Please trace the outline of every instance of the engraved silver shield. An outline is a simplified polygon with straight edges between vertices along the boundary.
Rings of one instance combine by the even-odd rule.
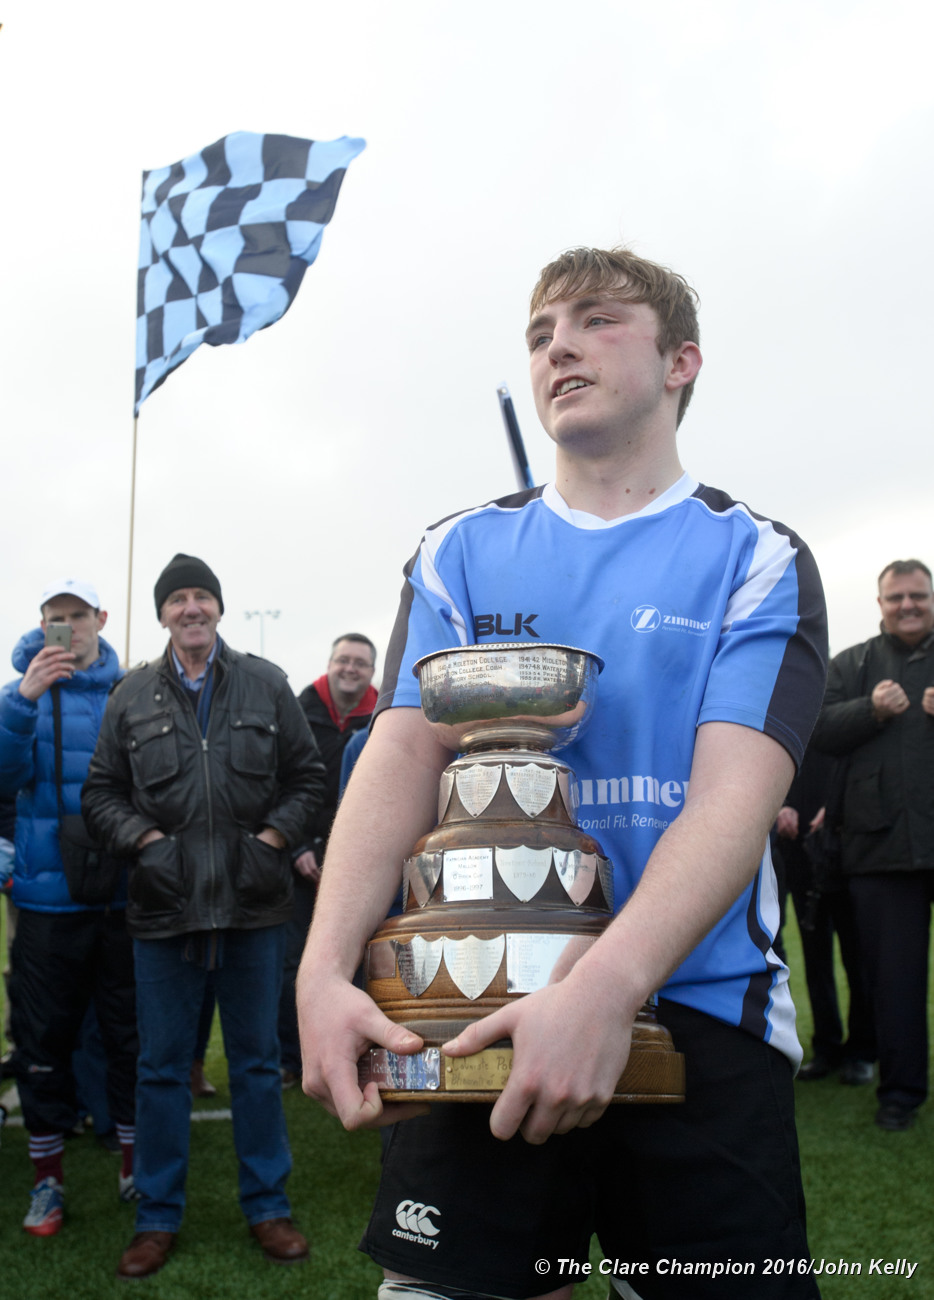
[[[442,868],[442,852],[432,852],[419,854],[406,860],[404,867],[404,878],[408,883],[419,906],[424,907],[436,887]]]
[[[552,766],[543,766],[535,763],[517,764],[506,763],[504,767],[508,786],[519,807],[531,818],[535,818],[548,806],[554,795],[557,779],[557,770]]]
[[[502,775],[502,766],[498,764],[491,765],[473,764],[467,767],[457,769],[456,774],[457,791],[462,803],[470,815],[476,818],[488,807],[498,789]]]
[[[522,902],[527,902],[536,895],[545,882],[551,868],[553,849],[535,849],[525,846],[520,846],[512,849],[496,848],[495,853],[497,870],[511,892]]]
[[[498,972],[505,950],[505,935],[500,935],[490,939],[481,939],[471,934],[461,939],[443,937],[445,964],[454,983],[464,996],[472,1000],[480,996],[489,986]]]
[[[395,951],[400,976],[408,991],[414,996],[421,996],[433,981],[441,964],[445,940],[441,938],[429,941],[416,934],[408,944],[397,940],[391,941]]]
[[[506,935],[507,989],[509,993],[527,993],[536,991],[548,984],[555,966],[568,944],[573,941],[574,936],[566,934],[532,933],[513,932]]]
[[[614,911],[614,889],[613,866],[610,860],[601,856],[597,856],[597,871],[606,902],[610,910]]]
[[[555,850],[555,865],[557,873],[568,895],[576,906],[580,906],[590,894],[595,880],[597,868],[597,855],[584,853],[580,850],[564,851]]]
[[[439,785],[438,820],[440,823],[444,819],[450,800],[454,784],[454,773],[451,768],[447,768],[442,774]]]
[[[443,897],[445,902],[493,899],[493,850],[489,847],[445,850],[444,854],[443,877]]]

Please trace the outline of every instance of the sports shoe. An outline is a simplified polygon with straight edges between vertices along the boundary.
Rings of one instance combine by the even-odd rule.
[[[118,1178],[118,1194],[121,1202],[129,1203],[137,1201],[141,1199],[141,1195],[136,1188],[133,1174],[125,1176],[119,1173]]]
[[[51,1175],[40,1181],[31,1191],[31,1203],[29,1211],[23,1222],[23,1228],[32,1235],[45,1236],[57,1234],[62,1226],[63,1210],[63,1186]]]
[[[845,1085],[852,1086],[860,1086],[872,1083],[874,1076],[874,1066],[872,1062],[859,1059],[850,1059],[842,1067],[840,1073],[840,1082]]]

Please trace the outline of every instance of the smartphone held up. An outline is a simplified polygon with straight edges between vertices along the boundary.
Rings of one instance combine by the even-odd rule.
[[[48,623],[45,628],[45,645],[57,647],[70,651],[72,640],[72,627],[65,623]]]

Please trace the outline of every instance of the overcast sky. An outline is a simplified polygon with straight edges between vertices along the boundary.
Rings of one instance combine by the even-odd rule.
[[[7,578],[0,610],[0,652],[36,621],[38,594],[50,578],[68,573],[92,578],[111,617],[106,636],[124,653],[140,173],[176,161],[235,129],[324,138],[364,136],[369,146],[349,168],[334,219],[290,313],[241,347],[201,348],[141,408],[131,659],[155,656],[164,644],[150,593],[157,573],[178,549],[203,556],[221,577],[227,611],[221,630],[235,647],[259,652],[260,629],[244,610],[280,610],[266,625],[265,650],[300,688],[323,670],[332,636],[350,629],[365,631],[385,650],[406,560],[429,521],[515,489],[495,395],[500,380],[510,383],[536,481],[551,477],[552,453],[531,406],[523,337],[529,291],[541,266],[568,245],[624,243],[685,273],[700,292],[704,370],[679,439],[689,472],[794,527],[813,547],[825,577],[835,650],[876,631],[875,574],[889,558],[917,554],[934,561],[931,522],[932,15],[922,3],[663,1],[650,6],[619,0],[504,0],[248,4],[164,1],[159,5],[9,1],[0,38],[2,318],[0,404],[5,482],[0,520]]]

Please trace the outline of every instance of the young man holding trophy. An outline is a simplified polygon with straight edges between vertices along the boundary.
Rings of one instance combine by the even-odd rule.
[[[532,295],[528,342],[536,410],[557,451],[554,482],[453,516],[428,529],[410,565],[372,732],[339,811],[299,985],[305,1087],[351,1128],[397,1120],[364,1248],[386,1271],[380,1300],[491,1296],[567,1300],[597,1232],[615,1293],[625,1297],[813,1297],[793,1113],[792,1078],[800,1059],[786,969],[772,948],[780,913],[766,840],[820,708],[826,661],[826,620],[819,578],[810,554],[796,535],[683,472],[675,437],[701,365],[694,292],[681,277],[626,250],[576,249],[546,267]],[[485,898],[496,911],[515,850],[475,850],[466,892],[441,854],[412,847],[434,825],[440,803],[468,823],[506,793],[483,794],[481,772],[463,774],[421,707],[413,664],[446,648],[508,644],[585,648],[603,666],[589,730],[568,742],[565,802],[590,840],[574,855],[555,848],[549,881],[580,905],[573,872],[592,860],[596,874],[612,862],[613,922],[537,983],[508,968],[512,935],[504,935],[501,1003],[429,1050],[430,1035],[391,1020],[352,980],[368,939],[387,912],[404,862],[411,914],[437,889],[446,901]],[[461,1060],[511,1043],[511,1068],[494,1104],[383,1104],[375,1077],[360,1088],[357,1059],[381,1050],[394,1071],[408,1057],[453,1076]],[[638,1020],[657,991],[657,1016],[685,1060],[685,1101],[677,1105],[618,1104]],[[423,938],[395,945],[398,972],[418,1002],[445,965],[463,991],[449,934],[434,958],[427,907]],[[473,969],[467,998],[479,1006],[494,977]],[[531,828],[537,804],[518,802]],[[516,764],[500,764],[517,791]],[[419,1096],[438,1100],[437,1079]]]

